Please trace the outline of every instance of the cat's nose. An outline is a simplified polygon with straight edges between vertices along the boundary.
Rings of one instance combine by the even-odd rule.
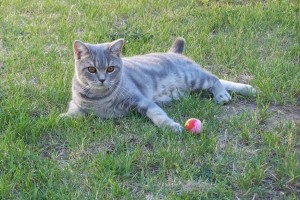
[[[100,79],[99,80],[101,83],[105,83],[103,82],[107,79]]]

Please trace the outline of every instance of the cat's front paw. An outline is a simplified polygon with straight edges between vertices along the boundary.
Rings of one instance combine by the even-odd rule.
[[[224,90],[220,92],[215,95],[214,96],[214,101],[219,104],[224,104],[230,101],[231,99],[231,97],[229,93],[225,90]]]
[[[182,133],[183,129],[183,128],[179,123],[173,122],[173,123],[169,125],[172,130],[177,133]]]
[[[63,113],[58,116],[58,120],[61,120],[69,118],[73,118],[73,116],[67,113]]]
[[[73,112],[75,111],[71,112],[68,111],[68,112],[60,114],[58,118],[59,119],[65,119],[69,118],[73,119],[77,118],[84,117],[85,114],[83,112],[79,111]]]

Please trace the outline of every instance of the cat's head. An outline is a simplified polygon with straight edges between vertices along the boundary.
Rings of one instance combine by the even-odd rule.
[[[76,77],[79,82],[87,87],[95,89],[103,90],[103,92],[108,91],[115,88],[116,85],[120,82],[122,70],[122,64],[121,53],[124,43],[124,39],[119,39],[110,43],[104,43],[96,45],[80,42],[82,41],[75,41],[74,44],[75,70]]]

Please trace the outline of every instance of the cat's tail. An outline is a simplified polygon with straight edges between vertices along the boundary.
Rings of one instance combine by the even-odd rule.
[[[170,49],[169,48],[169,52],[172,52],[182,54],[184,49],[184,45],[185,41],[184,38],[180,37],[178,37],[173,43]]]

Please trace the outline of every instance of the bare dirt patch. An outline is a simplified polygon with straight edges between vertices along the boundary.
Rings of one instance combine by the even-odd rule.
[[[300,106],[284,106],[270,105],[267,109],[265,114],[267,114],[267,115],[266,119],[262,122],[267,129],[271,129],[282,123],[286,123],[291,122],[294,124],[298,124],[300,121]],[[222,114],[227,117],[240,116],[242,113],[247,112],[252,113],[256,113],[259,115],[260,110],[256,104],[252,102],[244,101],[237,101],[239,102],[234,102],[234,103],[223,106],[222,110]]]

